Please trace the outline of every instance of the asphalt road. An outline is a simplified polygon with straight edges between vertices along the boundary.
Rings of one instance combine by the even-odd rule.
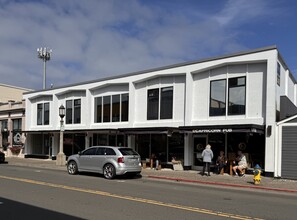
[[[296,219],[297,198],[296,194],[270,192],[247,189],[236,189],[185,183],[152,180],[140,177],[132,179],[123,177],[112,180],[106,180],[101,175],[85,174],[72,176],[63,171],[13,166],[6,164],[0,164],[0,219],[101,219],[155,219],[240,219]]]

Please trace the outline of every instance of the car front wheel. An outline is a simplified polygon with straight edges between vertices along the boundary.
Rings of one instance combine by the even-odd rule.
[[[114,178],[116,174],[115,167],[111,164],[106,164],[103,169],[103,174],[106,179],[112,179]]]
[[[70,161],[67,165],[67,170],[69,174],[74,175],[78,173],[78,169],[77,164],[75,161]]]

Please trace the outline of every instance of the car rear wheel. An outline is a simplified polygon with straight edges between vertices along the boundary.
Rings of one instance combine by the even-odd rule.
[[[67,170],[69,174],[74,175],[78,173],[78,169],[77,164],[75,161],[72,161],[68,162],[67,166]]]
[[[114,178],[116,174],[115,167],[111,164],[106,164],[103,169],[103,174],[106,179],[112,179]]]

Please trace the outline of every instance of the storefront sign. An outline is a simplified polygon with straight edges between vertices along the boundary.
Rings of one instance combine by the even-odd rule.
[[[232,129],[228,128],[230,129],[198,129],[192,130],[192,133],[227,133],[232,132]]]

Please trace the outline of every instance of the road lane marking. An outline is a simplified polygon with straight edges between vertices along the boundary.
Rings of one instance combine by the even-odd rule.
[[[136,197],[120,195],[114,194],[107,192],[89,189],[80,188],[76,187],[57,184],[40,181],[37,181],[28,179],[20,178],[5,176],[0,175],[0,178],[4,179],[17,181],[32,184],[62,189],[79,192],[87,193],[92,194],[109,197],[121,199],[131,201],[144,203],[148,204],[155,205],[172,208],[188,211],[205,214],[223,217],[228,218],[243,220],[263,220],[263,219],[246,216],[227,213],[216,211],[205,209],[194,207],[181,205],[170,203],[163,202],[155,200],[145,199]]]

